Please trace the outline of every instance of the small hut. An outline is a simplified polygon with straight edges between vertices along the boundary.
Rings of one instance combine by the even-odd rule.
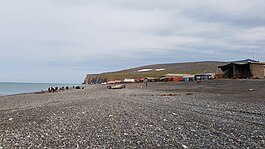
[[[186,76],[190,74],[167,74],[164,76],[168,79],[166,80],[169,81],[178,82],[183,81],[183,76]]]
[[[211,80],[215,78],[215,73],[203,73],[201,74],[195,74],[194,79],[197,80]]]
[[[183,76],[183,81],[185,82],[194,81],[194,79],[195,75],[187,75],[189,74]]]

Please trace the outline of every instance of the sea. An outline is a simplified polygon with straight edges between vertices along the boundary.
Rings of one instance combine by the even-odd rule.
[[[50,87],[62,87],[69,86],[69,87],[81,85],[81,84],[70,84],[64,83],[66,84],[58,83],[26,83],[8,82],[0,82],[0,96],[9,95],[25,93],[29,93],[33,92],[42,91],[42,90],[44,91],[48,89]]]

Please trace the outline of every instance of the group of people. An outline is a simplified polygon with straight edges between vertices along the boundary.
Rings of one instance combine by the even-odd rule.
[[[50,92],[57,92],[55,91],[62,90],[60,91],[65,90],[67,90],[71,88],[69,86],[63,87],[65,86],[61,87],[60,88],[58,87],[52,87],[48,88],[48,92],[52,93]],[[77,86],[73,86],[72,89],[84,89],[84,87]]]

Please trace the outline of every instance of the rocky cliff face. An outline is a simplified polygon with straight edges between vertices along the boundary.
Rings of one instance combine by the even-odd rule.
[[[85,77],[84,84],[96,84],[100,83],[107,82],[107,78],[105,76],[97,74],[89,74]]]

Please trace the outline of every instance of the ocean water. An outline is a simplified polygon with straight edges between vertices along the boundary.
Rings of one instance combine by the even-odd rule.
[[[48,89],[50,87],[57,87],[68,86],[70,87],[79,85],[81,84],[68,84],[50,83],[25,83],[7,82],[0,82],[0,96],[7,95],[17,94],[24,93],[29,93],[44,90],[44,91]]]

